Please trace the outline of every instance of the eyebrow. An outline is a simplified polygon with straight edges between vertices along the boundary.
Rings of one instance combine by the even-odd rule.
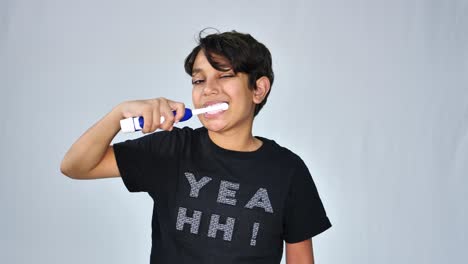
[[[192,77],[198,73],[203,72],[203,69],[199,68],[193,68],[192,71],[191,77],[192,75]],[[231,66],[226,65],[226,72],[229,71],[234,71]],[[223,64],[222,66],[224,66]]]
[[[193,76],[198,73],[204,71],[202,69],[198,68],[193,68],[192,72],[192,76]]]

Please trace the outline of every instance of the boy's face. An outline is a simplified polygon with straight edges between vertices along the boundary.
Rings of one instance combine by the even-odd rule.
[[[193,65],[192,76],[193,89],[192,92],[192,97],[195,108],[201,108],[213,104],[225,102],[229,104],[229,108],[225,111],[220,111],[198,115],[203,125],[210,131],[217,132],[246,130],[252,129],[253,114],[255,108],[255,104],[253,100],[253,90],[249,89],[248,84],[248,75],[244,73],[240,73],[234,74],[233,70],[225,71],[219,71],[212,67],[206,57],[202,50],[197,55]],[[214,57],[223,63],[223,57]],[[231,68],[227,64],[225,68]]]

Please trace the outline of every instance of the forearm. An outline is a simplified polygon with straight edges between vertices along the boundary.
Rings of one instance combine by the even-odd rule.
[[[66,154],[61,164],[61,171],[66,175],[72,178],[81,178],[80,175],[85,175],[98,165],[101,160],[104,156],[112,140],[119,131],[120,129],[120,125],[119,120],[124,118],[118,105],[110,112],[85,132],[71,147]]]

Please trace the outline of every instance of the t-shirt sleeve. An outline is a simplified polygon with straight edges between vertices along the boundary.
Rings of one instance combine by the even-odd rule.
[[[286,203],[284,221],[284,240],[288,243],[296,243],[310,238],[322,232],[331,227],[331,224],[328,218],[314,182],[307,167],[301,159],[299,164],[294,172],[291,180],[290,187]]]
[[[155,192],[159,189],[163,189],[165,183],[169,174],[169,170],[174,167],[174,163],[178,148],[182,142],[177,140],[176,132],[161,131],[144,136],[139,138],[118,143],[113,145],[116,161],[120,174],[125,185],[130,192]]]

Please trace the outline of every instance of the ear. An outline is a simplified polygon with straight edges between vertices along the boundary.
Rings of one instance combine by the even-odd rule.
[[[271,86],[269,79],[265,76],[263,76],[256,80],[256,87],[253,91],[253,102],[256,104],[260,104],[265,98],[270,90],[270,86]]]

